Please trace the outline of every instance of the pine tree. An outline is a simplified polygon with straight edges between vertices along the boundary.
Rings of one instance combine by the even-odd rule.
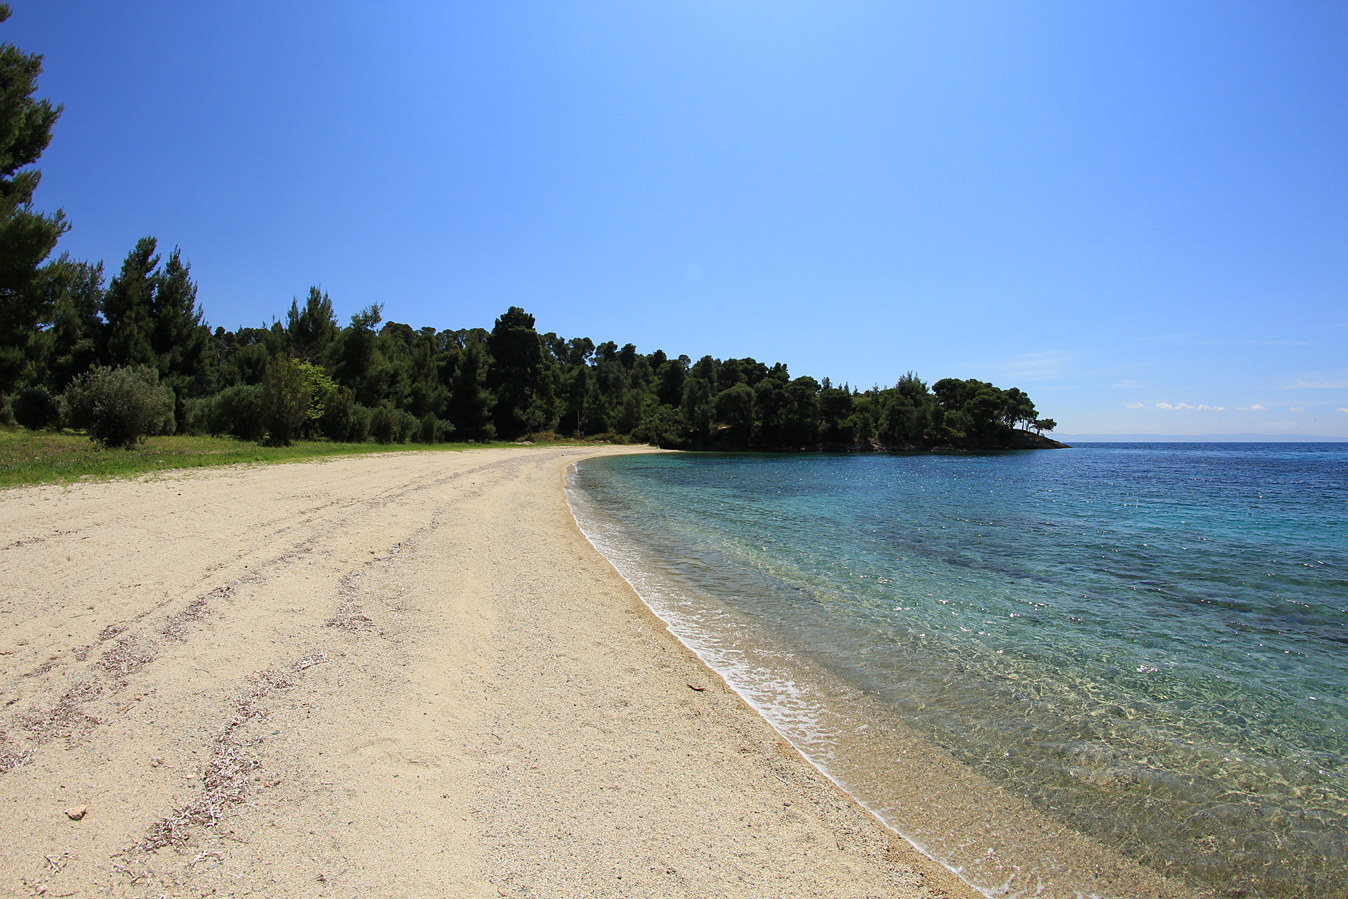
[[[158,358],[153,343],[155,293],[159,258],[155,253],[157,243],[154,237],[141,238],[126,258],[119,273],[112,280],[105,294],[103,311],[108,329],[108,358],[113,366],[148,365],[158,370]]]
[[[10,43],[0,44],[0,392],[8,392],[29,377],[32,371],[31,351],[38,323],[48,317],[50,298],[45,282],[52,274],[52,268],[43,264],[68,226],[61,211],[46,215],[32,210],[32,197],[40,179],[40,172],[30,167],[50,143],[52,127],[63,108],[32,98],[43,63],[41,54],[26,54]],[[8,4],[0,3],[0,23],[11,16]]]

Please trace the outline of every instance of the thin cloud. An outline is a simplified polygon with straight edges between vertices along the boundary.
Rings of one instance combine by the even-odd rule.
[[[1036,353],[1023,354],[1008,365],[1013,378],[1024,381],[1036,381],[1049,380],[1061,377],[1071,358],[1068,354],[1060,351],[1049,351]]]
[[[1225,340],[1208,338],[1196,333],[1185,333],[1181,334],[1160,334],[1135,336],[1131,339],[1142,341],[1163,341],[1180,343],[1197,346],[1311,346],[1310,342],[1301,340],[1281,339],[1229,339]]]
[[[1304,413],[1305,410],[1304,407],[1290,407],[1290,411],[1296,413]]]
[[[1308,342],[1304,341],[1284,340],[1204,340],[1194,342],[1200,346],[1310,346]]]
[[[1237,407],[1237,411],[1267,411],[1267,409],[1264,405],[1255,404],[1255,405],[1244,407]]]
[[[1348,388],[1348,368],[1329,371],[1313,371],[1303,372],[1296,383],[1288,385],[1283,388],[1288,390],[1303,389],[1341,389]]]
[[[1138,409],[1145,408],[1147,404],[1140,402],[1126,403],[1124,407],[1131,409]]]
[[[1211,411],[1222,412],[1226,411],[1225,407],[1208,405],[1207,404],[1193,405],[1186,403],[1173,404],[1162,402],[1155,403],[1156,408],[1172,411]]]
[[[1348,414],[1348,408],[1340,407],[1336,410],[1343,413]]]

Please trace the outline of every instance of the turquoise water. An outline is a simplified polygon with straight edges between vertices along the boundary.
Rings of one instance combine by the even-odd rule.
[[[957,859],[960,835],[905,823],[902,801],[887,799],[881,744],[853,744],[857,713],[909,728],[1050,819],[1197,888],[1250,896],[1343,897],[1348,887],[1348,444],[1097,444],[1062,451],[950,456],[643,455],[586,461],[571,476],[572,505],[585,532],[675,630],[811,757],[903,833],[992,895],[1018,892],[1012,886]],[[1026,893],[1075,893],[1069,852],[1046,892],[1043,879]],[[987,854],[1033,852],[1033,846],[988,846]],[[863,700],[840,718],[835,714],[846,696]]]

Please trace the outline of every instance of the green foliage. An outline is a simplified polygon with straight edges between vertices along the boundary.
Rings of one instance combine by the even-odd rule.
[[[72,382],[65,395],[72,426],[87,429],[91,439],[109,446],[123,446],[137,443],[147,435],[174,433],[174,394],[168,387],[160,384],[158,374],[153,368],[142,367],[96,367]]]
[[[420,421],[413,415],[405,410],[394,410],[394,417],[395,433],[394,438],[397,443],[406,444],[420,430]]]
[[[430,444],[446,442],[454,432],[453,425],[449,422],[440,420],[432,413],[427,413],[420,421],[417,433],[414,437],[417,443]]]
[[[340,442],[360,442],[365,438],[363,433],[358,441],[353,438],[354,400],[354,392],[348,387],[334,386],[324,393],[321,402],[321,409],[317,427],[321,434],[330,440]]]
[[[51,325],[44,333],[49,342],[46,348],[46,364],[52,386],[58,391],[63,391],[73,378],[98,363],[106,338],[100,312],[103,301],[103,265],[71,261],[66,253],[52,267],[53,276],[48,283],[51,294]]]
[[[382,305],[369,305],[338,331],[330,297],[313,287],[304,306],[293,299],[285,324],[208,333],[188,268],[177,248],[161,269],[154,238],[139,240],[106,290],[102,286],[102,266],[62,259],[43,270],[50,314],[31,346],[41,379],[31,379],[15,402],[22,420],[39,427],[56,419],[43,400],[101,360],[132,362],[156,373],[176,404],[173,416],[179,430],[282,444],[321,436],[332,442],[437,443],[452,437],[472,442],[578,430],[679,448],[793,451],[861,444],[893,449],[1010,447],[1019,444],[1017,426],[1050,427],[1023,392],[973,380],[943,379],[930,388],[910,371],[892,387],[862,392],[805,376],[792,379],[784,364],[766,365],[753,359],[669,358],[662,350],[643,356],[635,346],[537,333],[532,315],[511,306],[492,329],[438,330],[382,321]]]
[[[118,274],[112,280],[103,301],[103,313],[108,325],[108,357],[115,365],[159,365],[152,343],[155,274],[160,258],[155,254],[156,240],[152,237],[143,237],[127,256]]]
[[[46,216],[31,209],[33,194],[40,180],[40,172],[30,167],[50,143],[52,126],[63,110],[47,101],[33,98],[42,69],[42,55],[26,54],[10,43],[0,44],[0,392],[8,392],[25,381],[32,373],[37,324],[49,316],[50,298],[46,283],[53,273],[42,265],[68,226],[61,211]],[[0,4],[0,23],[8,19],[10,12],[8,4]]]
[[[292,300],[292,305],[287,315],[286,330],[292,354],[299,359],[308,361],[321,360],[338,335],[337,319],[329,295],[316,286],[311,286],[304,308],[300,308],[297,299]]]
[[[13,399],[11,404],[13,417],[17,423],[31,430],[38,430],[59,425],[61,411],[57,398],[50,393],[44,385],[32,385],[21,390]]]
[[[657,399],[662,405],[673,406],[679,405],[682,399],[689,360],[685,355],[676,360],[667,360],[656,369],[655,376],[656,380],[655,393]]]
[[[393,411],[386,406],[379,406],[373,412],[370,424],[370,434],[377,443],[386,445],[395,442],[397,430]]]
[[[546,369],[541,339],[534,328],[534,317],[518,307],[511,306],[496,322],[486,342],[492,363],[488,371],[487,384],[496,397],[493,418],[497,433],[504,439],[513,439],[524,434],[552,428],[557,423],[552,408],[553,386]]]
[[[416,417],[405,411],[385,406],[380,406],[373,410],[369,426],[369,434],[382,445],[407,443],[412,436],[420,431],[421,423]]]
[[[853,407],[853,396],[848,390],[832,387],[825,378],[825,382],[818,396],[819,416],[823,424],[821,439],[832,442],[850,442],[853,438],[854,427],[851,418]]]
[[[183,404],[184,410],[182,422],[177,429],[177,433],[199,436],[211,434],[211,423],[210,418],[214,405],[215,397],[199,397],[186,400]]]
[[[686,427],[681,415],[673,407],[662,405],[649,406],[640,425],[633,434],[634,438],[641,442],[665,448],[682,448],[688,445]]]
[[[153,288],[150,341],[161,377],[168,379],[180,392],[184,392],[198,374],[204,363],[209,334],[203,323],[203,312],[196,302],[197,286],[190,278],[190,266],[182,259],[180,249],[175,247],[163,269],[155,275]]]
[[[711,384],[700,376],[692,376],[685,379],[681,408],[684,422],[694,442],[706,442],[711,436],[714,425],[715,408],[712,396]]]
[[[259,441],[265,435],[265,425],[263,415],[263,388],[259,385],[239,384],[222,391],[213,398],[206,412],[207,431],[214,436],[229,435],[242,440]]]
[[[263,383],[262,404],[262,418],[269,442],[275,445],[289,445],[302,427],[309,422],[312,410],[313,380],[304,363],[297,362],[286,354],[272,361]],[[321,407],[316,417],[321,416]]]
[[[377,335],[374,329],[382,319],[383,304],[371,304],[352,317],[350,326],[342,332],[336,348],[336,381],[342,385],[350,388],[355,392],[357,403],[378,403],[378,392],[371,379],[377,368]]]
[[[738,443],[745,444],[751,436],[754,418],[754,392],[746,383],[740,382],[718,393],[715,402],[715,414],[717,419],[729,429],[728,437]]]
[[[370,439],[373,412],[370,408],[356,403],[351,410],[347,441],[351,443],[362,443]]]
[[[788,383],[784,391],[786,400],[781,413],[780,433],[783,443],[791,449],[804,448],[819,442],[819,416],[818,395],[821,385],[812,377],[802,376]]]

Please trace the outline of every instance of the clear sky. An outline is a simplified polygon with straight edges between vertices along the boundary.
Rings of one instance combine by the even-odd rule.
[[[38,209],[63,208],[73,226],[57,248],[116,270],[139,236],[152,235],[189,259],[208,322],[228,328],[269,323],[315,283],[329,292],[343,322],[365,304],[383,302],[386,319],[435,328],[488,327],[511,304],[535,314],[539,330],[692,356],[747,357],[862,387],[891,384],[910,368],[928,380],[972,377],[1026,390],[1063,433],[1297,433],[1348,436],[1348,2],[869,2],[237,2],[16,0],[0,39],[46,56],[39,94],[66,106],[41,165]]]

